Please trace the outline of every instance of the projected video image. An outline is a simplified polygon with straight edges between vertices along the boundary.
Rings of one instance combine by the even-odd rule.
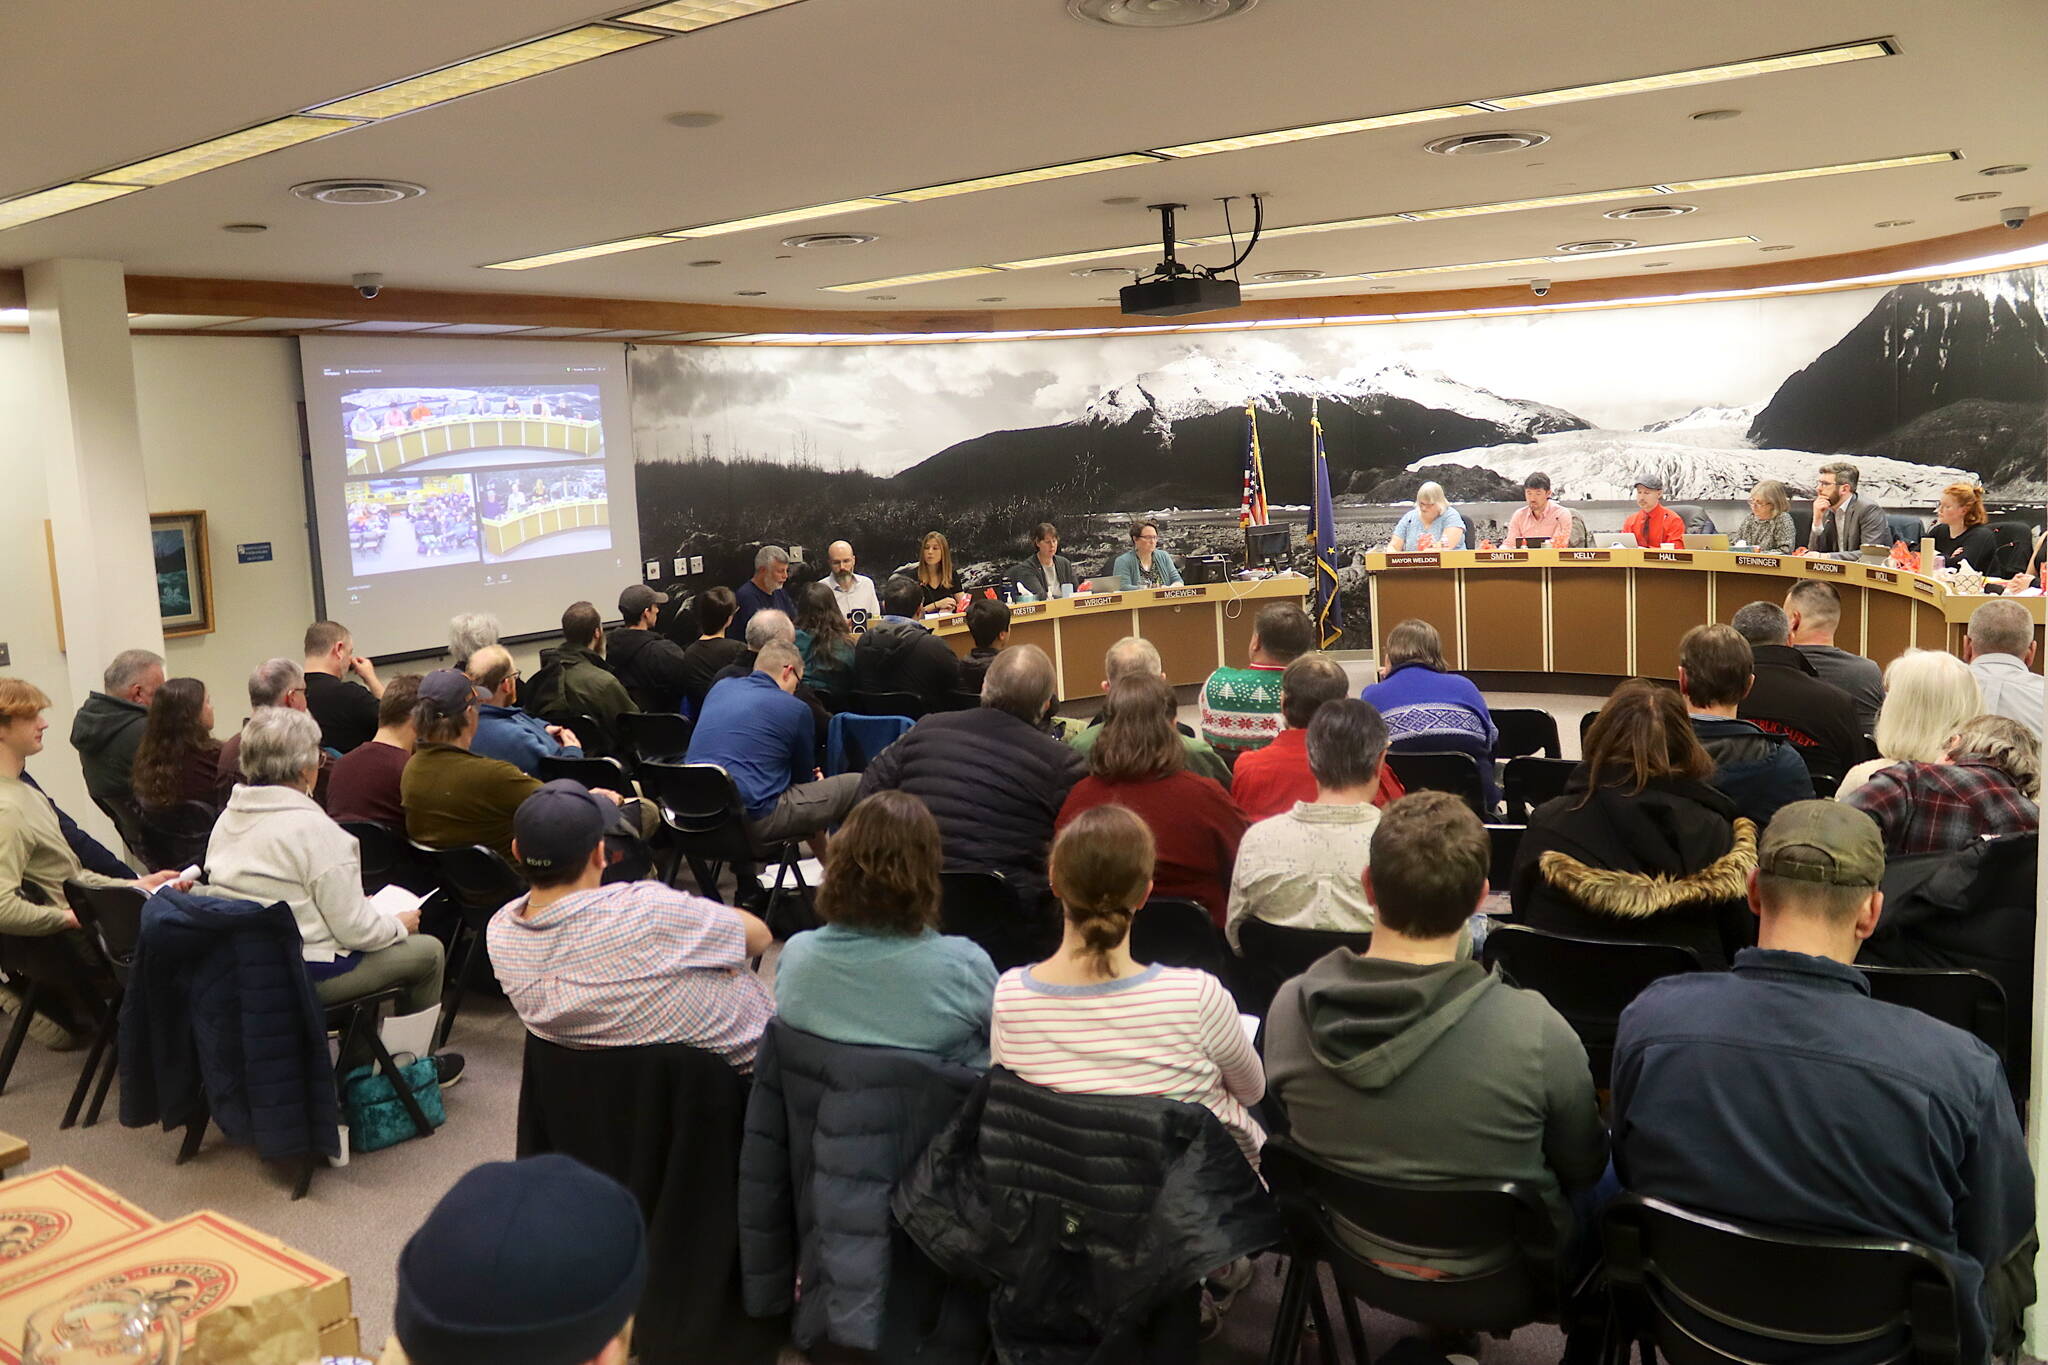
[[[349,543],[354,571],[360,575],[378,574],[448,564],[475,563],[480,557],[476,504],[469,474],[349,481],[344,488]]]
[[[602,461],[604,452],[598,387],[554,384],[469,387],[388,387],[355,389],[340,396],[348,474],[377,476],[402,471],[482,468],[506,465],[556,463],[566,458]]]
[[[605,468],[600,464],[495,470],[473,476],[479,484],[478,504],[485,562],[496,563],[608,549],[612,544]]]

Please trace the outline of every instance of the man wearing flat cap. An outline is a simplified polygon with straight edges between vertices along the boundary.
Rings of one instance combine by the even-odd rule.
[[[1880,919],[1885,860],[1879,827],[1863,812],[1836,801],[1807,800],[1782,807],[1762,838],[1748,899],[1759,920],[1758,946],[1738,952],[1731,971],[1664,978],[1645,989],[1621,1017],[1613,1068],[1613,1144],[1617,1171],[1626,1190],[1703,1214],[1798,1234],[1916,1242],[1939,1253],[1954,1277],[1963,1361],[1977,1362],[2018,1348],[2022,1310],[2033,1301],[2034,1193],[2016,1110],[1999,1057],[1987,1043],[1917,1010],[1877,1001],[1853,959]],[[1738,1330],[1701,1318],[1684,1324],[1720,1348],[1754,1360],[1781,1358]],[[1801,1361],[1875,1360],[1868,1341],[1802,1352]]]
[[[1634,536],[1638,545],[1647,548],[1662,548],[1666,546],[1684,546],[1685,523],[1677,513],[1663,505],[1665,484],[1662,475],[1653,470],[1646,470],[1637,474],[1634,483],[1634,494],[1639,510],[1624,522],[1623,531]]]

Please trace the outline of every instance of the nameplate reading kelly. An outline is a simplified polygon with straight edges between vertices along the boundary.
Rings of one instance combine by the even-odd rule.
[[[1042,614],[1045,609],[1044,603],[1033,603],[1029,604],[1014,604],[1011,608],[1012,617],[1021,617]]]
[[[1529,553],[1524,550],[1511,550],[1509,551],[1493,551],[1481,552],[1476,558],[1481,562],[1526,562],[1529,558]]]
[[[1646,562],[1663,563],[1690,564],[1694,556],[1689,552],[1655,551],[1646,551],[1644,557]]]
[[[1109,594],[1107,595],[1092,595],[1076,599],[1075,603],[1076,609],[1084,609],[1117,604],[1121,602],[1121,594]]]
[[[1612,561],[1611,551],[1600,550],[1567,550],[1560,552],[1561,562],[1586,563],[1604,563]]]
[[[1174,600],[1206,597],[1206,586],[1181,586],[1156,590],[1156,600]]]
[[[1735,564],[1739,567],[1772,568],[1780,567],[1781,561],[1778,556],[1762,555],[1736,555]]]
[[[1843,563],[1829,560],[1810,559],[1806,561],[1807,572],[1816,574],[1840,576],[1845,575],[1845,567]]]
[[[1418,567],[1440,567],[1441,561],[1440,553],[1435,552],[1419,552],[1415,553],[1391,553],[1386,557],[1389,568]]]

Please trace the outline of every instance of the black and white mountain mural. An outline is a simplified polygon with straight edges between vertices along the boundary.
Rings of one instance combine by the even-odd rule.
[[[1616,310],[1364,325],[922,345],[637,349],[632,369],[643,557],[705,554],[712,574],[738,582],[763,540],[820,548],[846,536],[873,573],[908,561],[925,529],[945,530],[970,578],[1024,555],[1030,525],[1054,519],[1083,570],[1105,570],[1134,513],[1161,515],[1164,545],[1178,554],[1233,543],[1247,403],[1256,409],[1270,500],[1299,520],[1308,497],[1310,409],[1322,417],[1344,553],[1376,544],[1425,478],[1473,506],[1518,501],[1521,477],[1541,468],[1564,500],[1589,504],[1589,524],[1619,523],[1638,471],[1661,472],[1671,501],[1735,503],[1767,477],[1809,497],[1819,463],[1853,457],[1869,494],[1897,511],[1928,510],[1944,484],[1967,474],[2001,502],[2038,501],[2048,488],[2048,271],[2040,268],[1884,289]]]

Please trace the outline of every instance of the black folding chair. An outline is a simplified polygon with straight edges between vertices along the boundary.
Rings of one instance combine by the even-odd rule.
[[[118,1018],[140,934],[142,912],[148,896],[133,887],[88,887],[73,879],[64,883],[65,896],[115,987],[59,1127],[73,1128],[97,1075],[98,1083],[83,1124],[92,1127],[98,1120],[118,1069]]]
[[[1153,897],[1137,910],[1132,921],[1130,948],[1133,958],[1140,963],[1200,969],[1229,984],[1231,956],[1224,938],[1208,910],[1192,900],[1173,897]]]
[[[168,807],[139,807],[143,843],[143,851],[153,869],[181,869],[204,862],[208,840],[219,811],[206,802],[182,801]]]
[[[683,862],[688,862],[701,894],[719,901],[718,881],[725,868],[732,867],[737,882],[753,881],[758,863],[774,860],[777,869],[761,915],[780,939],[813,925],[807,906],[809,890],[800,865],[800,842],[789,839],[768,847],[757,847],[750,833],[738,792],[726,770],[717,764],[652,762],[642,766],[641,774],[672,838],[671,858],[663,879],[672,886]],[[799,913],[785,921],[778,913],[787,880],[791,876]]]
[[[619,725],[622,746],[629,751],[635,762],[660,761],[682,761],[688,750],[693,728],[692,720],[678,713],[656,712],[629,712],[620,714]]]
[[[1833,799],[1847,775],[1847,770],[1827,758],[1816,749],[1796,745],[1792,746],[1806,764],[1817,799]]]
[[[1484,820],[1490,812],[1477,762],[1470,754],[1458,751],[1404,751],[1388,750],[1385,761],[1399,779],[1405,791],[1431,790],[1447,792],[1463,799]]]
[[[1970,1033],[1991,1047],[2005,1063],[2009,1041],[2006,997],[2002,985],[1989,974],[1976,970],[1877,966],[1857,964],[1868,980],[1873,999],[1911,1008]]]
[[[126,846],[131,862],[147,870],[158,870],[148,867],[147,847],[139,808],[131,798],[118,796],[104,797],[95,795],[90,799],[114,826],[121,840]]]
[[[1918,1365],[1959,1365],[1962,1360],[1956,1286],[1941,1254],[1906,1240],[1820,1237],[1709,1217],[1654,1199],[1624,1193],[1606,1207],[1600,1219],[1606,1275],[1641,1324],[1659,1356],[1673,1365],[1732,1365],[1748,1359],[1793,1358],[1803,1349]]]
[[[1245,1012],[1264,1016],[1279,988],[1287,981],[1306,972],[1311,965],[1339,948],[1362,954],[1369,949],[1372,939],[1371,931],[1343,931],[1280,926],[1249,917],[1239,921],[1237,933],[1241,960],[1237,973],[1240,1008]]]
[[[67,935],[0,935],[0,978],[16,993],[17,1001],[4,1041],[0,1043],[0,1093],[4,1093],[13,1068],[37,1013],[52,1027],[75,1032],[91,1027],[96,1033],[104,1026],[112,984],[105,976],[96,948],[83,960],[73,950],[74,939]],[[41,892],[28,882],[22,888],[25,899],[45,904]]]
[[[853,710],[859,714],[875,716],[903,716],[915,720],[926,714],[928,708],[918,695],[905,691],[855,691]]]
[[[1579,729],[1583,753],[1583,747],[1585,739],[1592,726],[1601,712],[1597,709],[1585,712],[1580,716]]]
[[[1554,1316],[1560,1299],[1556,1262],[1534,1256],[1531,1249],[1555,1247],[1559,1238],[1540,1196],[1530,1185],[1512,1181],[1465,1180],[1399,1186],[1369,1179],[1320,1163],[1288,1137],[1275,1135],[1262,1150],[1261,1169],[1287,1221],[1289,1265],[1267,1358],[1269,1365],[1293,1365],[1299,1353],[1305,1307],[1322,1302],[1318,1267],[1330,1266],[1355,1361],[1369,1361],[1355,1305],[1358,1301],[1391,1315],[1452,1330],[1504,1334],[1529,1323]],[[1339,1220],[1382,1246],[1401,1248],[1403,1260],[1481,1263],[1490,1268],[1468,1274],[1422,1277],[1396,1272],[1350,1249],[1339,1230]],[[1324,1360],[1331,1359],[1328,1331],[1324,1331]]]
[[[441,1013],[433,1045],[436,1052],[447,1043],[466,992],[481,983],[490,967],[485,933],[491,918],[506,904],[527,893],[526,882],[502,855],[484,844],[438,849],[415,842],[413,847],[423,855],[436,876],[454,920],[447,929],[447,963]],[[423,922],[430,911],[423,905]]]
[[[619,752],[618,741],[608,726],[591,714],[562,711],[551,711],[542,716],[543,724],[565,727],[574,733],[578,741],[578,746],[586,756],[616,756]]]
[[[1673,945],[1573,938],[1516,925],[1496,925],[1487,936],[1481,952],[1484,964],[1490,969],[1497,966],[1509,983],[1539,992],[1573,1028],[1585,1046],[1596,1089],[1609,1089],[1616,1028],[1621,1013],[1645,987],[1661,977],[1702,970],[1699,958],[1691,949]]]
[[[623,763],[615,757],[569,757],[558,755],[548,755],[540,758],[536,775],[543,781],[562,779],[576,781],[587,788],[611,790],[627,798],[637,798],[638,793]]]
[[[1503,793],[1506,813],[1510,821],[1526,823],[1532,810],[1537,806],[1564,793],[1569,777],[1580,766],[1577,760],[1534,756],[1512,758],[1506,765],[1503,780]]]
[[[999,972],[1048,958],[1059,942],[1058,922],[1039,906],[1025,906],[1014,887],[996,871],[962,870],[941,873],[941,932],[971,939],[986,951]]]
[[[415,848],[401,830],[373,821],[340,821],[341,828],[358,840],[362,884],[365,895],[373,895],[388,885],[397,884],[416,891],[430,890],[435,883]]]
[[[1491,847],[1488,881],[1490,889],[1495,892],[1505,893],[1510,886],[1520,843],[1526,831],[1526,824],[1490,823],[1486,825]]]
[[[1493,755],[1499,759],[1510,759],[1539,753],[1552,759],[1561,758],[1561,744],[1555,716],[1548,711],[1536,708],[1498,708],[1490,711],[1498,733]]]

